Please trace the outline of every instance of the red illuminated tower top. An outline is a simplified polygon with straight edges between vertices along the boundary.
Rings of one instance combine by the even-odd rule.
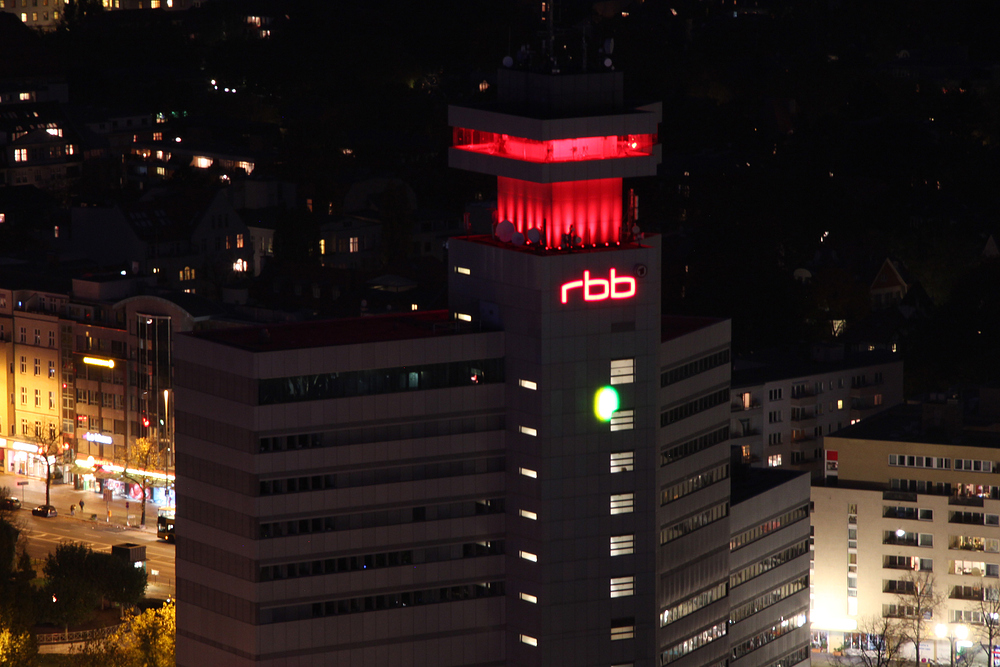
[[[454,145],[449,150],[449,166],[498,176],[498,220],[511,222],[529,245],[535,242],[548,248],[613,244],[629,239],[627,224],[623,225],[622,178],[655,175],[661,157],[656,132],[661,119],[660,103],[628,108],[623,101],[623,74],[613,71],[564,74],[527,71],[510,66],[498,71],[498,102],[489,108],[449,107],[449,123],[454,129]]]

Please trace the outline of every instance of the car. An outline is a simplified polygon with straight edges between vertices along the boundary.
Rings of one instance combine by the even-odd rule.
[[[5,510],[17,510],[21,508],[21,502],[18,498],[12,497],[5,497],[0,499],[0,509]]]
[[[35,507],[32,511],[32,515],[46,518],[57,517],[57,511],[55,507],[51,505],[40,505],[42,506]]]

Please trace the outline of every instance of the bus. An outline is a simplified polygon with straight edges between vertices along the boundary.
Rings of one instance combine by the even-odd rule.
[[[175,538],[174,527],[175,529],[175,516],[176,508],[172,506],[161,507],[158,509],[157,526],[157,537],[172,542]]]

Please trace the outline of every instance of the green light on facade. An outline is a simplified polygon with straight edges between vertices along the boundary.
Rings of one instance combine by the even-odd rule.
[[[613,388],[609,386],[604,386],[597,391],[594,402],[594,411],[597,418],[603,421],[609,421],[614,413],[619,409],[620,401],[618,392]]]

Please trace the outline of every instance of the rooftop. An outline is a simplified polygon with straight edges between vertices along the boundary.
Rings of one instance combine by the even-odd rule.
[[[666,342],[680,337],[718,323],[724,321],[724,318],[685,316],[672,316],[664,315],[661,320],[661,342]]]
[[[758,468],[742,467],[734,470],[731,482],[731,492],[730,499],[731,505],[735,505],[782,485],[800,476],[809,476],[809,472],[774,468]]]
[[[199,338],[254,352],[264,352],[426,338],[472,332],[473,328],[456,322],[446,310],[409,313],[281,324],[262,325],[204,332],[195,335]]]
[[[804,348],[782,349],[774,348],[736,358],[733,363],[732,387],[750,387],[774,381],[798,378],[841,370],[859,368],[880,364],[893,363],[902,363],[902,356],[883,350],[876,350],[869,352],[855,352],[846,350],[838,354],[830,354],[830,348],[824,348],[818,357],[814,350]]]
[[[893,407],[836,432],[833,437],[854,439],[979,447],[1000,449],[1000,430],[996,430],[999,425],[995,422],[991,424],[972,415],[966,416],[966,426],[957,423],[937,425],[926,419],[928,411],[938,407],[946,407],[945,404],[911,402]],[[963,411],[963,406],[955,403],[956,410]]]

